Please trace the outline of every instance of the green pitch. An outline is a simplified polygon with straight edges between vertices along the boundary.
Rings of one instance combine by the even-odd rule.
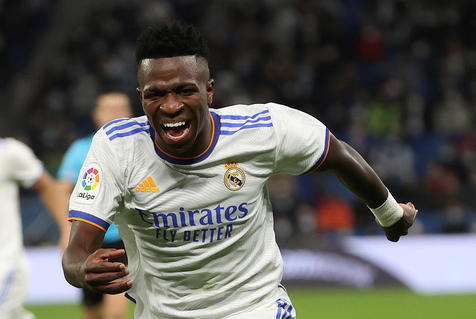
[[[421,296],[405,290],[385,289],[360,290],[334,289],[311,290],[295,289],[289,289],[289,293],[297,310],[297,319],[371,319],[375,318],[396,319],[446,319],[450,318],[459,319],[476,319],[476,295],[451,295]],[[43,306],[28,306],[27,308],[35,314],[38,319],[82,319],[78,306],[74,305],[47,305]],[[130,318],[133,318],[131,306]]]

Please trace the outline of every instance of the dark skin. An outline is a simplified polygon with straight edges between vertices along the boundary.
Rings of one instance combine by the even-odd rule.
[[[211,138],[211,122],[208,109],[213,99],[214,80],[210,78],[207,61],[203,58],[192,56],[142,60],[138,72],[139,88],[137,89],[144,111],[157,134],[155,136],[155,142],[162,150],[177,157],[186,158],[194,157],[206,149]],[[179,123],[184,122],[183,131],[188,130],[182,138],[176,139],[167,134],[167,130],[163,125],[167,123]]]
[[[386,187],[375,172],[356,150],[346,143],[337,139],[332,133],[330,137],[329,151],[326,159],[318,169],[318,171],[330,171],[335,174],[344,185],[362,200],[369,208],[376,208],[382,205],[386,199],[388,194]],[[403,218],[396,223],[388,227],[382,227],[389,241],[397,242],[401,236],[405,236],[414,221],[418,212],[413,203],[409,202],[405,204],[401,203],[399,204],[403,209]]]
[[[212,128],[208,109],[212,102],[214,82],[209,75],[208,64],[203,58],[192,56],[175,57],[143,60],[138,67],[139,88],[137,90],[145,113],[156,132],[155,143],[162,150],[176,157],[189,158],[199,155],[206,149],[210,142]],[[100,249],[105,232],[96,227],[80,221],[73,221],[69,244],[64,253],[63,266],[65,277],[70,284],[77,287],[88,287],[105,293],[114,294],[127,291],[134,283],[126,277],[129,271],[123,263],[107,261],[125,254],[123,249]],[[387,189],[373,170],[361,156],[350,146],[331,135],[328,155],[317,171],[331,171],[354,193],[370,207],[375,208],[381,205],[387,198]],[[405,235],[416,217],[417,211],[412,203],[400,204],[404,211],[404,215],[400,221],[389,227],[384,227],[388,240],[395,241]],[[165,126],[171,124],[179,126],[171,130]]]

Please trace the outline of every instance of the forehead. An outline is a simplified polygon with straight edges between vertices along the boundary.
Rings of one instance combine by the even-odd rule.
[[[156,59],[151,58],[142,60],[138,69],[138,77],[140,86],[144,88],[151,85],[166,86],[186,82],[190,82],[198,84],[202,80],[208,80],[208,66],[204,60],[191,55],[192,56],[184,56],[160,58]]]

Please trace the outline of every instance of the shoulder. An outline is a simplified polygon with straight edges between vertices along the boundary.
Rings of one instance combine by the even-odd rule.
[[[98,132],[102,132],[109,141],[120,140],[130,140],[133,136],[137,137],[145,134],[148,135],[150,131],[150,126],[146,116],[139,116],[141,117],[116,119],[104,125]]]
[[[243,116],[252,116],[261,112],[267,111],[268,107],[271,103],[259,103],[257,104],[238,104],[224,107],[217,109],[210,109],[211,111],[216,113],[222,116],[234,115]]]
[[[0,139],[0,144],[4,147],[11,148],[9,149],[20,148],[29,148],[24,143],[14,138],[8,137],[6,138],[4,138]]]
[[[1,143],[1,147],[5,149],[8,154],[13,155],[21,156],[24,155],[29,155],[33,154],[33,151],[27,145],[20,141],[16,139],[12,138],[4,138],[2,142],[0,142]]]
[[[315,122],[319,122],[316,118],[299,110],[281,104],[273,103],[256,104],[246,105],[242,104],[230,106],[218,109],[209,110],[219,115],[221,127],[220,130],[220,135],[234,135],[239,131],[250,131],[249,129],[256,129],[251,131],[259,131],[260,133],[267,128],[272,131],[288,126],[292,122],[299,126],[302,123]]]
[[[142,148],[145,143],[151,143],[150,132],[150,127],[146,116],[142,116],[140,117],[119,119],[111,121],[98,130],[94,136],[91,148],[91,151],[102,158],[112,158],[120,162],[124,162],[123,164],[130,161],[134,155],[134,150]]]
[[[261,129],[272,128],[273,125],[269,110],[269,104],[256,104],[248,105],[240,104],[217,109],[211,109],[210,111],[217,114],[220,119],[220,135],[234,135],[239,132],[247,132],[258,131],[255,129]]]
[[[251,120],[258,119],[263,120],[263,118],[268,119],[272,122],[275,119],[283,117],[287,117],[290,115],[301,114],[305,116],[310,116],[308,114],[294,108],[281,104],[269,102],[270,103],[249,104],[251,105],[239,104],[225,107],[217,109],[210,109],[210,111],[218,114],[222,120]]]
[[[116,119],[106,124],[97,131],[93,139],[93,144],[97,149],[97,145],[103,145],[106,149],[109,148],[121,152],[133,148],[137,141],[145,138],[150,139],[150,126],[146,116],[139,116],[141,117]]]

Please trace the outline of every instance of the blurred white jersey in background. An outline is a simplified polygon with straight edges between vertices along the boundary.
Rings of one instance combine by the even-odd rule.
[[[0,138],[0,215],[1,219],[0,230],[0,319],[15,319],[32,318],[32,315],[22,308],[28,285],[28,269],[23,246],[21,220],[19,205],[19,185],[30,187],[40,178],[43,172],[43,167],[41,163],[27,146],[13,138]]]

